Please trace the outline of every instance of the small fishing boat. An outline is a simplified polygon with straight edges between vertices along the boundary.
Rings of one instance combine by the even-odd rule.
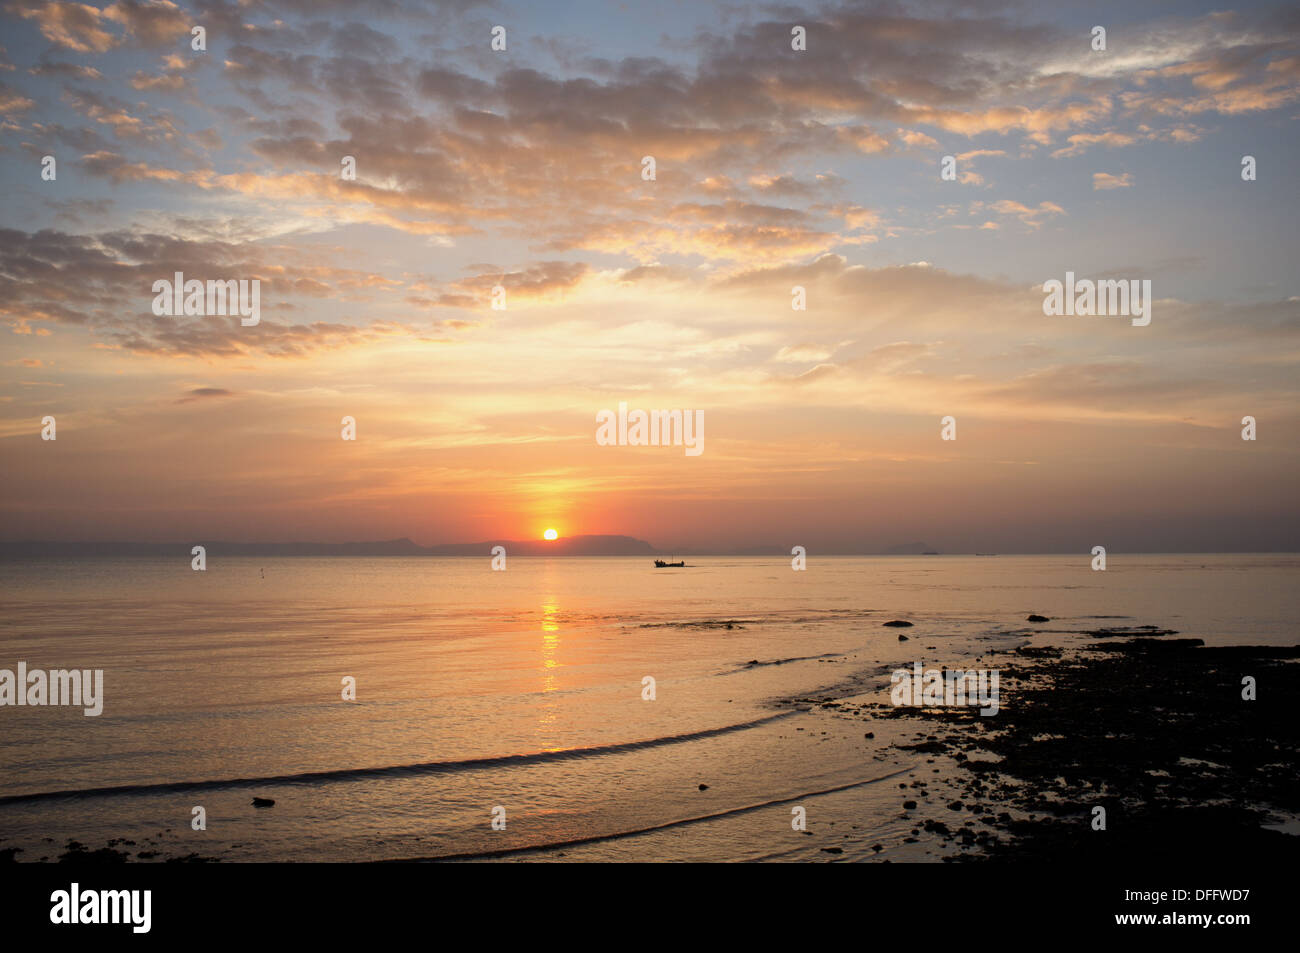
[[[654,562],[655,568],[681,568],[686,566],[685,561],[671,562],[665,561],[657,558]]]

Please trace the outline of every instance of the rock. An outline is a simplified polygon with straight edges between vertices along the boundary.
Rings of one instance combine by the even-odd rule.
[[[1031,614],[1027,617],[1027,621],[1037,623],[1049,622],[1050,618],[1037,614]]]
[[[873,732],[867,732],[864,734],[864,738],[871,739],[875,737]]]
[[[903,806],[905,810],[912,810],[917,809],[918,805],[917,801],[913,800],[904,801]]]
[[[827,847],[822,849],[823,852],[834,854],[843,854],[843,848],[839,847]]]
[[[902,620],[894,620],[883,623],[883,627],[893,627],[897,628],[906,627],[912,627],[914,623]]]
[[[706,784],[702,783],[698,785],[698,791],[704,791],[710,787]]]
[[[902,642],[903,641],[907,641],[910,639],[906,636],[901,634],[898,637],[898,641]]]
[[[272,807],[276,803],[274,799],[258,797],[254,797],[251,802],[253,806],[260,807]]]

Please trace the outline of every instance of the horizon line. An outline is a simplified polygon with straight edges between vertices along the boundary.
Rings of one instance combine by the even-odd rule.
[[[407,537],[378,540],[353,540],[337,542],[304,540],[268,541],[211,540],[207,541],[81,540],[0,539],[0,558],[28,556],[130,556],[147,557],[163,553],[139,552],[103,552],[107,549],[168,550],[174,548],[187,554],[194,546],[260,549],[303,547],[338,549],[408,545],[420,552],[298,552],[226,554],[238,557],[310,558],[315,557],[346,558],[369,557],[394,558],[479,558],[493,555],[487,548],[482,554],[472,552],[440,553],[431,550],[512,544],[543,550],[554,548],[562,551],[517,553],[518,558],[643,558],[647,556],[678,555],[688,557],[778,557],[794,555],[781,544],[761,544],[749,546],[716,548],[693,546],[666,549],[624,534],[582,534],[553,540],[496,538],[469,542],[419,544]],[[919,552],[833,548],[822,550],[802,545],[806,555],[824,557],[916,557],[959,556],[980,557],[1090,554],[1090,546],[1077,549],[1004,550],[996,552],[927,550]],[[1214,555],[1300,555],[1300,549],[1126,550],[1107,547],[1107,556]],[[561,544],[566,541],[622,539],[648,548],[633,552],[565,552]],[[24,552],[44,548],[59,552]],[[72,552],[81,546],[89,551],[82,553]]]

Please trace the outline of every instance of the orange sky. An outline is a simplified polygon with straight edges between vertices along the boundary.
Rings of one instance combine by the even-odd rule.
[[[808,58],[789,51],[789,24],[702,3],[657,32],[608,6],[560,31],[533,6],[496,12],[518,37],[505,54],[488,50],[486,12],[443,10],[436,33],[401,4],[364,26],[261,0],[234,19],[209,4],[121,7],[15,3],[4,13],[0,169],[8,189],[0,247],[0,458],[4,539],[335,541],[409,537],[421,543],[601,533],[636,535],[662,548],[733,549],[764,545],[866,553],[917,540],[946,551],[1295,549],[1299,291],[1294,282],[1296,191],[1291,175],[1300,69],[1295,23],[1264,8],[1147,20],[1115,7],[1109,54],[1095,54],[1070,17],[1046,15],[1017,27],[980,5],[961,29],[933,10],[831,4],[810,10]],[[1152,280],[1154,319],[1044,316],[1042,283],[1066,275]],[[153,315],[151,284],[178,271],[191,278],[260,280],[262,320]],[[705,450],[596,445],[596,413],[624,402],[641,409],[701,409]],[[1260,155],[1261,178],[1243,183],[1238,160],[1247,149]],[[208,24],[208,50],[190,49],[190,23]],[[1258,419],[1259,440],[1240,439],[1242,416]],[[940,179],[942,156],[956,157],[958,181]],[[940,418],[957,418],[957,440],[940,440]],[[40,440],[43,416],[57,417],[57,441]],[[40,179],[42,156],[58,157],[57,179]],[[339,439],[342,417],[357,419],[357,441]],[[356,158],[357,180],[339,176],[343,155]],[[656,157],[655,180],[641,177],[643,155]],[[794,287],[806,290],[807,310],[791,310]]]

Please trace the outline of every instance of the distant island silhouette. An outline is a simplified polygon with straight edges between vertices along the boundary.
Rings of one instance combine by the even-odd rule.
[[[0,556],[168,556],[180,553],[188,554],[193,545],[204,545],[208,556],[267,556],[272,557],[327,556],[357,557],[380,556],[488,556],[493,546],[504,546],[508,555],[623,556],[659,555],[659,551],[646,541],[620,535],[579,535],[551,540],[519,540],[497,539],[478,542],[439,544],[422,546],[407,538],[382,541],[329,543],[305,542],[252,543],[199,539],[183,543],[100,542],[42,542],[38,541],[0,542]]]
[[[133,556],[146,557],[189,556],[192,546],[203,545],[208,556],[315,557],[432,556],[488,556],[494,546],[503,546],[510,556],[764,556],[789,557],[791,545],[775,544],[754,547],[713,549],[682,547],[661,549],[644,540],[624,535],[574,535],[553,540],[535,539],[522,540],[494,539],[481,541],[421,545],[408,538],[378,541],[342,542],[245,542],[199,539],[183,542],[79,541],[0,541],[0,558],[45,557],[104,557]],[[909,543],[879,552],[865,547],[853,552],[840,547],[823,555],[914,555],[926,552],[930,548],[924,543]]]

